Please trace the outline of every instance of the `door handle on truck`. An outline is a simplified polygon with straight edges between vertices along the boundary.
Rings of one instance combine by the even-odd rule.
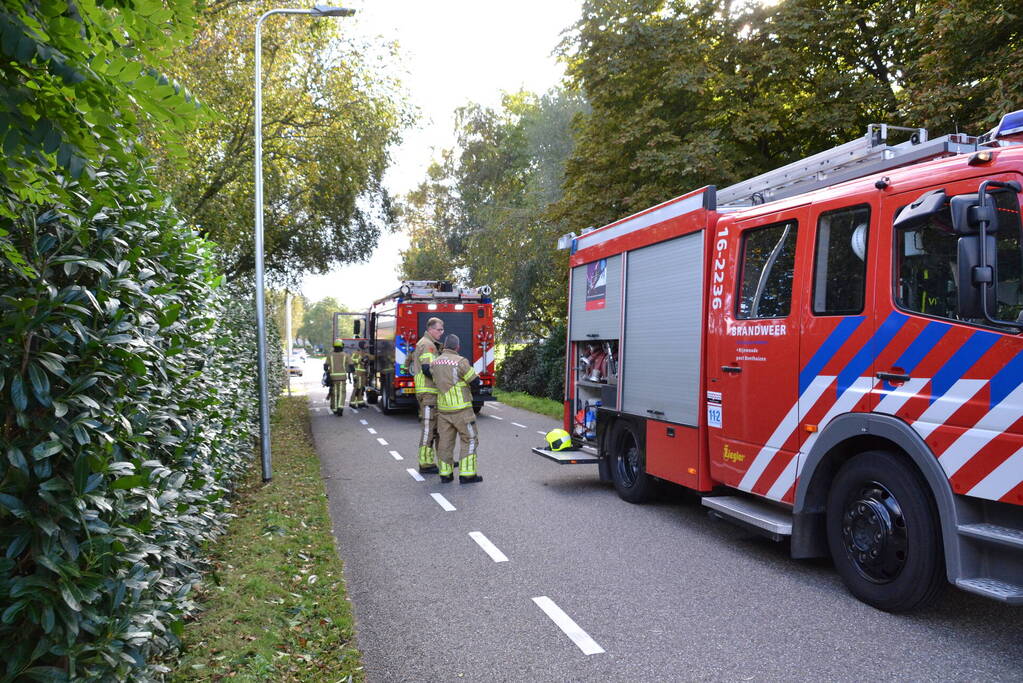
[[[742,368],[738,366],[725,365],[720,367],[722,371],[728,373],[740,373],[742,370]]]
[[[664,412],[659,410],[653,409],[647,409],[646,412],[656,416],[663,416]]]
[[[910,380],[910,376],[907,374],[903,374],[888,372],[879,372],[875,374],[877,378],[893,383],[904,383]]]

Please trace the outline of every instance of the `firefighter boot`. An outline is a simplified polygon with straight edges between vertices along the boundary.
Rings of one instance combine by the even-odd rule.
[[[421,446],[419,449],[419,473],[436,473],[438,470],[437,466],[434,461],[433,449],[427,446]]]
[[[460,483],[472,483],[482,481],[482,476],[476,472],[476,454],[470,454],[459,461],[459,467],[460,471],[459,478]]]
[[[452,482],[454,469],[452,464],[442,461],[438,464],[439,472],[441,482],[446,483]]]

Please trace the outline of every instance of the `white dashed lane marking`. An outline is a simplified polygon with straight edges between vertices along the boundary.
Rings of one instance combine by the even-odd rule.
[[[455,511],[456,509],[442,494],[438,493],[430,493],[431,497],[446,511]]]
[[[490,418],[498,420],[503,420],[504,418],[494,415],[489,415]]]
[[[391,452],[390,450],[390,455],[396,460],[403,460],[403,458],[399,453],[398,451],[392,450]]]
[[[409,468],[406,470],[413,479],[419,482],[425,481],[424,477],[423,477],[413,468]],[[396,452],[392,452],[393,455]]]
[[[378,412],[382,412],[381,408],[379,406],[375,405],[372,407]]]
[[[527,426],[519,423],[513,422],[511,423],[512,425],[522,428],[527,428]]]
[[[367,431],[371,434],[375,434],[374,435],[377,433],[375,429],[373,428],[367,427]]]
[[[469,532],[469,536],[489,555],[494,562],[508,562],[508,557],[503,553],[481,532]]]
[[[546,433],[542,431],[538,430],[537,429],[536,433],[542,435],[546,435]]]
[[[585,655],[604,653],[605,651],[559,607],[549,598],[545,596],[533,598],[534,602],[580,649]]]
[[[389,445],[387,441],[380,437],[378,437],[377,440],[380,444],[381,445],[385,445],[383,446]]]
[[[360,419],[359,421],[362,425],[366,425],[369,423],[364,419]]]

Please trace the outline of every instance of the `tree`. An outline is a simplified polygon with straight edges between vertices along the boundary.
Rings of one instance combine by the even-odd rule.
[[[593,112],[580,116],[576,149],[566,168],[565,197],[553,213],[578,228],[604,224],[704,185],[728,185],[861,135],[869,122],[893,120],[896,107],[896,70],[890,65],[902,47],[893,24],[908,11],[904,4],[821,2],[798,0],[767,7],[716,0],[682,1],[637,0],[585,2],[583,15],[562,46],[570,80],[591,102]]]
[[[263,75],[265,238],[266,270],[273,281],[293,283],[301,272],[324,272],[337,265],[363,260],[371,254],[382,228],[393,220],[390,198],[381,181],[389,161],[388,150],[412,119],[399,83],[373,56],[393,56],[394,46],[360,46],[342,38],[343,21],[275,16],[264,22]],[[252,233],[253,191],[253,33],[257,18],[267,7],[255,2],[214,3],[201,14],[191,46],[175,54],[172,70],[192,87],[217,114],[204,121],[186,139],[184,161],[158,154],[158,175],[169,188],[181,212],[225,250],[227,272],[233,276],[252,271],[254,264]]]
[[[310,305],[305,309],[301,325],[298,329],[298,335],[306,339],[313,346],[326,350],[330,348],[333,341],[332,336],[334,312],[350,312],[347,308],[332,297],[327,297]],[[341,316],[339,323],[339,336],[349,338],[354,337],[353,326],[353,318],[349,316]]]
[[[1018,3],[984,3],[973,0],[954,2],[947,0],[931,0],[920,5],[914,19],[914,60],[905,66],[902,97],[908,117],[943,133],[960,130],[974,134],[982,132],[996,124],[999,116],[1023,107],[1023,83],[1015,76],[1023,67],[1023,7]]]
[[[547,208],[561,196],[561,181],[565,160],[572,151],[571,120],[586,104],[579,98],[559,90],[540,96],[522,92],[505,95],[499,110],[471,104],[456,112],[456,150],[448,150],[429,169],[427,179],[405,199],[402,212],[411,240],[410,248],[403,253],[402,276],[409,279],[439,279],[451,277],[465,283],[492,285],[498,298],[498,315],[506,337],[544,335],[564,313],[564,290],[560,276],[566,270],[565,255],[553,249],[557,236],[564,232],[563,225],[547,216]]]
[[[5,163],[0,166],[0,182],[21,201],[42,203],[51,198],[70,203],[66,179],[80,181],[82,190],[92,191],[98,167],[110,159],[124,167],[135,167],[143,152],[137,143],[140,124],[144,121],[164,147],[173,148],[173,133],[182,131],[196,119],[198,105],[183,88],[160,71],[164,57],[193,29],[194,11],[192,3],[181,1],[136,0],[132,2],[83,0],[72,3],[55,0],[40,0],[32,2],[6,2],[0,12],[0,49],[5,57],[0,63],[0,129]],[[0,251],[12,267],[23,265],[10,241],[0,234]],[[18,211],[0,202],[0,216],[16,220]]]

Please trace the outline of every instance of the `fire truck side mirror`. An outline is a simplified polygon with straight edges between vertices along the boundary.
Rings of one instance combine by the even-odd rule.
[[[957,269],[958,273],[957,304],[959,316],[966,319],[985,319],[982,297],[986,291],[987,299],[987,311],[992,313],[997,309],[996,296],[997,270],[996,245],[995,236],[989,233],[983,243],[979,234],[972,234],[959,237],[957,248]],[[981,248],[987,249],[986,267],[981,267]]]
[[[357,318],[354,322],[354,336],[359,338],[362,328],[362,320]]]
[[[979,206],[979,194],[965,194],[952,197],[950,203],[950,209],[955,232],[960,235],[969,235],[978,234],[981,220],[987,221],[987,231],[989,235],[998,231],[998,220],[997,211],[992,200],[990,198],[984,207]]]
[[[926,193],[901,210],[894,221],[894,227],[898,230],[905,230],[912,229],[926,222],[934,215],[943,210],[947,199],[946,192],[942,189]]]

